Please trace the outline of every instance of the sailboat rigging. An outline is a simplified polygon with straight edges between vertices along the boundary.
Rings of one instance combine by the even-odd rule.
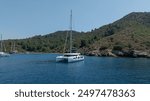
[[[16,54],[18,51],[17,52],[15,42],[11,44],[11,49],[10,54]]]
[[[1,34],[1,38],[0,47],[0,57],[6,57],[10,56],[10,55],[4,52],[3,51],[3,45],[2,36]],[[6,52],[6,48],[4,46],[4,48]]]

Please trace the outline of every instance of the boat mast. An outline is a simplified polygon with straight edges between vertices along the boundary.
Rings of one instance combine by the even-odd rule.
[[[72,53],[72,11],[71,9],[70,21],[70,53]]]
[[[11,53],[13,50],[13,42],[11,42]]]
[[[15,50],[15,43],[14,41],[13,50],[14,52]]]
[[[1,35],[1,40],[0,47],[0,51],[1,53],[3,49],[1,48],[3,48],[2,45],[2,33]]]

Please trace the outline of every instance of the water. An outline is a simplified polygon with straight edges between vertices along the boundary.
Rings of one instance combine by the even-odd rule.
[[[78,62],[72,63],[66,64],[68,63],[56,63],[55,61],[55,57],[59,54],[19,54],[15,55],[11,55],[10,57],[0,58],[0,83],[3,84],[124,84],[122,83],[129,84],[149,84],[150,82],[150,59],[142,58],[123,58],[101,57],[91,57],[85,56],[85,61]]]

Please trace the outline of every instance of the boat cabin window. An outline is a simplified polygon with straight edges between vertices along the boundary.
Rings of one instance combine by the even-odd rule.
[[[63,56],[69,57],[74,56],[78,56],[76,55],[65,55]]]

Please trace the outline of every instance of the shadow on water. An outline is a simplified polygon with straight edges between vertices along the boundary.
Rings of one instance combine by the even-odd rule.
[[[75,62],[69,62],[71,63],[65,62],[55,62],[57,66],[58,65],[65,65],[69,67],[79,67],[84,65],[84,61],[79,61]]]

